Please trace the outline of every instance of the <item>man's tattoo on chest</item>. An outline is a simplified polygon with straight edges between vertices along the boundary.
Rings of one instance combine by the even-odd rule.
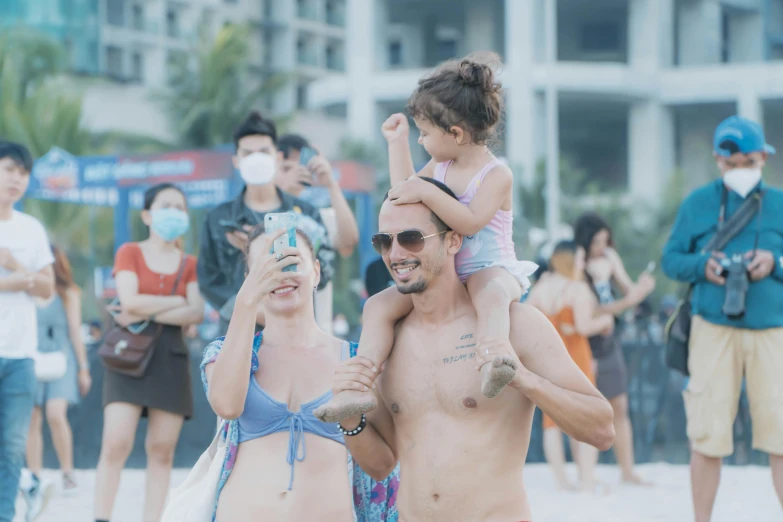
[[[460,344],[455,347],[456,350],[475,348],[476,344],[475,342],[470,342],[473,338],[473,334],[471,333],[460,336],[460,341],[464,341],[464,344]]]
[[[460,362],[464,362],[472,359],[476,357],[476,352],[469,353],[464,353],[458,356],[444,357],[442,360],[444,364],[450,364]]]

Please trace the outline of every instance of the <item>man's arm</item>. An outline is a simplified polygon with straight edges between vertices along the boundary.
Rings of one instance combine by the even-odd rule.
[[[378,482],[384,479],[394,470],[397,460],[395,445],[394,422],[379,393],[382,388],[382,378],[375,379],[376,387],[375,393],[378,405],[375,409],[367,414],[367,424],[361,432],[354,436],[345,436],[345,442],[353,458],[365,472]],[[367,391],[366,385],[371,385],[375,376],[372,370],[373,362],[366,358],[357,356],[343,362],[337,369],[332,391],[335,395],[341,391],[348,390]],[[361,417],[353,417],[343,421],[341,425],[344,429],[353,430],[360,424]]]
[[[0,277],[0,292],[26,292],[30,295],[44,299],[48,299],[52,294],[54,290],[54,274],[52,265],[48,265],[34,273],[30,273],[23,271],[18,271],[4,277]]]
[[[45,299],[49,299],[52,295],[54,291],[54,285],[55,281],[54,272],[52,265],[47,265],[36,273],[30,274],[32,281],[31,286],[26,290],[29,295]]]
[[[334,213],[336,224],[336,236],[333,240],[333,247],[344,257],[348,257],[352,254],[354,247],[358,244],[359,236],[358,226],[353,213],[338,183],[334,182],[329,189],[331,202]]]
[[[22,292],[28,290],[31,286],[32,282],[32,278],[30,275],[20,272],[15,272],[7,276],[0,276],[0,292]]]
[[[567,434],[577,440],[590,444],[603,451],[609,449],[614,442],[613,411],[611,405],[590,382],[570,357],[559,335],[548,319],[535,308],[522,304],[513,304],[511,308],[511,331],[510,340],[514,350],[522,365],[511,385],[518,389],[547,414]]]
[[[689,207],[692,200],[688,198],[683,203],[680,208],[669,238],[664,248],[661,266],[664,272],[669,278],[679,281],[691,283],[703,282],[706,278],[705,269],[711,253],[691,253],[692,235],[689,216]]]

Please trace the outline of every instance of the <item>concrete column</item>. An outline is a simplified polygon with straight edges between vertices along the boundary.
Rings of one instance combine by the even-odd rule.
[[[763,116],[763,107],[757,93],[748,89],[742,89],[739,97],[737,101],[737,113],[741,116],[756,122],[763,126],[764,125]]]
[[[273,6],[275,19],[285,21],[286,25],[284,29],[279,31],[272,31],[273,38],[272,43],[273,50],[271,54],[272,63],[266,65],[271,67],[276,72],[286,75],[288,78],[284,87],[273,96],[273,112],[277,114],[289,114],[296,110],[297,88],[298,84],[293,73],[297,66],[297,60],[296,45],[298,33],[298,24],[293,23],[296,19],[296,2],[277,1]]]
[[[505,25],[505,43],[503,81],[507,90],[506,102],[505,139],[506,157],[516,176],[514,190],[515,210],[518,214],[522,212],[519,200],[519,188],[522,184],[529,185],[533,183],[536,158],[534,143],[535,130],[534,105],[534,92],[531,80],[533,60],[533,31],[535,22],[534,18],[533,0],[506,0],[504,17]]]
[[[346,47],[349,51],[346,57],[346,70],[348,79],[347,116],[349,133],[352,137],[366,140],[377,134],[374,115],[374,102],[371,90],[371,81],[374,70],[376,19],[376,4],[378,0],[347,0]]]
[[[716,64],[721,62],[722,30],[722,9],[719,0],[695,0],[680,3],[678,32],[679,40],[679,63],[684,66],[693,65]]]
[[[550,239],[555,237],[560,224],[560,187],[559,114],[559,101],[558,90],[550,73],[546,93],[546,146],[547,150],[546,161],[546,225]],[[544,19],[546,35],[546,59],[547,67],[551,70],[557,65],[557,0],[550,0],[546,2]]]
[[[629,38],[629,64],[634,68],[655,73],[661,67],[672,66],[674,34],[674,0],[631,0],[629,6],[628,34]]]
[[[635,197],[655,205],[659,203],[665,187],[675,167],[674,154],[675,143],[674,120],[672,110],[656,101],[642,101],[632,105],[629,112],[628,138],[629,148],[629,191]]]
[[[474,0],[467,0],[465,3],[466,11],[464,31],[464,54],[480,51],[494,50],[493,36],[495,33],[495,17],[493,12],[482,2],[478,2]]]

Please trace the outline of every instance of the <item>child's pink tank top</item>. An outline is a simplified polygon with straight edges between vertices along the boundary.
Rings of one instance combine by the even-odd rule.
[[[517,261],[512,234],[513,230],[513,211],[499,209],[485,227],[473,236],[464,236],[462,247],[455,259],[458,274],[463,282],[467,280],[470,275],[484,268],[492,266],[502,266],[511,272],[520,283],[525,291],[530,285],[529,278],[538,268],[536,264],[528,261]],[[472,179],[464,193],[458,197],[461,203],[469,205],[475,196],[486,175],[495,167],[501,163],[498,159],[493,157]],[[436,164],[433,178],[445,184],[447,171],[452,161]]]

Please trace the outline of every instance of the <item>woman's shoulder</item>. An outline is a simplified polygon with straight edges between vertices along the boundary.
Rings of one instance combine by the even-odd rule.
[[[131,241],[122,244],[119,248],[118,252],[122,251],[125,252],[141,252],[141,246],[139,242]]]
[[[115,273],[122,271],[136,271],[139,266],[137,261],[142,254],[139,244],[135,242],[127,242],[120,246],[115,255],[114,272]]]

